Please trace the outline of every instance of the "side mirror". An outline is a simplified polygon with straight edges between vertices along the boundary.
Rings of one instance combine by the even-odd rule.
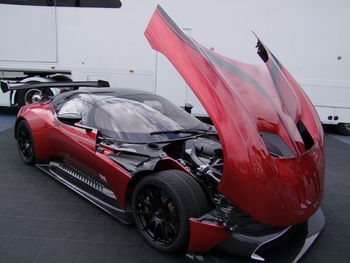
[[[184,108],[186,112],[191,113],[193,106],[193,105],[189,103],[185,103],[185,104]]]
[[[58,114],[57,119],[63,123],[70,125],[73,125],[78,122],[81,121],[82,117],[78,114],[74,113],[65,113],[61,114]]]

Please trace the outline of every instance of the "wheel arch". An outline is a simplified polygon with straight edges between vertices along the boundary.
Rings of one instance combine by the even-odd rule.
[[[24,120],[28,122],[23,116],[21,116],[17,118],[15,122],[14,129],[14,137],[17,141],[17,128],[20,121]]]
[[[135,223],[142,235],[149,244],[155,248],[163,252],[176,252],[185,250],[188,246],[190,238],[190,218],[197,218],[207,213],[209,209],[209,204],[203,189],[194,178],[184,171],[177,169],[169,169],[160,171],[143,178],[136,186],[133,193],[132,202],[132,210]],[[172,224],[172,231],[166,231],[165,228]],[[176,233],[171,237],[167,235],[172,233]],[[163,234],[158,228],[163,228]],[[173,203],[169,208],[169,202]],[[158,189],[155,193],[154,188]],[[174,215],[176,219],[172,220]],[[158,239],[156,236],[162,236]],[[158,226],[163,224],[163,227]]]
[[[156,164],[153,170],[146,170],[135,173],[129,181],[126,190],[125,194],[126,206],[127,210],[130,210],[131,206],[132,196],[133,192],[136,187],[136,186],[140,180],[149,175],[152,174],[162,171],[169,170],[180,170],[190,174],[190,171],[188,170],[183,166],[172,158],[166,157],[166,158],[159,160]]]
[[[23,112],[22,110],[16,120],[14,128],[14,136],[17,140],[16,135],[18,126],[21,120],[25,120],[28,124],[31,130],[32,136],[34,142],[35,156],[38,161],[44,161],[49,159],[53,155],[53,151],[48,137],[47,138],[47,133],[46,129],[47,125],[46,121],[43,116],[39,116],[39,115],[34,113],[29,109],[25,109]]]

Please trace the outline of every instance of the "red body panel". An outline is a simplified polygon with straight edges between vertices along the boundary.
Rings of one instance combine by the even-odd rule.
[[[188,249],[191,251],[205,252],[224,240],[230,237],[230,234],[223,229],[225,227],[214,224],[203,223],[190,219],[190,239]]]
[[[110,159],[107,155],[113,153],[107,149],[102,153],[96,152],[96,142],[97,134],[95,130],[87,132],[85,129],[65,124],[59,121],[54,114],[51,103],[42,103],[38,104],[32,104],[21,108],[17,117],[17,122],[21,119],[25,119],[29,124],[32,132],[35,150],[36,158],[41,161],[47,162],[56,159],[64,161],[83,171],[93,177],[101,178],[105,178],[108,184],[116,196],[119,204],[121,208],[127,209],[126,191],[132,177],[123,169]],[[189,173],[187,169],[175,160],[169,157],[165,157],[156,165],[156,170],[177,169]]]
[[[268,59],[267,63],[260,65],[249,65],[226,58],[207,49],[185,35],[159,6],[153,15],[147,28],[145,34],[152,47],[161,52],[168,58],[183,77],[199,99],[211,118],[218,131],[223,148],[224,158],[224,169],[222,178],[218,188],[231,202],[258,220],[264,223],[279,226],[293,225],[304,221],[316,211],[322,201],[324,165],[324,147],[322,126],[314,107],[296,82],[272,54],[266,49]],[[258,133],[262,131],[277,134],[288,146],[293,153],[294,157],[277,159],[273,158],[269,153],[264,142]],[[298,121],[302,121],[314,141],[313,147],[307,151],[296,125]]]
[[[97,169],[101,175],[103,175],[107,180],[108,184],[111,188],[116,196],[119,204],[121,208],[126,209],[127,202],[126,197],[126,192],[128,184],[131,178],[131,176],[122,169],[111,160],[105,154],[101,154],[97,152],[95,161],[96,163]]]
[[[18,114],[17,121],[24,119],[28,121],[32,132],[35,150],[36,158],[42,161],[48,161],[55,159],[64,160],[94,177],[102,177],[106,179],[117,198],[121,208],[126,208],[125,192],[131,176],[111,160],[104,154],[96,152],[96,131],[88,132],[84,129],[64,124],[59,121],[54,115],[50,103],[43,103],[41,104],[32,104],[21,108]]]
[[[52,146],[48,137],[48,129],[51,125],[48,124],[53,122],[53,117],[50,105],[47,103],[40,104],[34,104],[22,107],[18,113],[17,120],[17,124],[20,119],[26,119],[31,129],[32,135],[33,136],[36,158],[40,160],[44,160],[51,159],[55,155]]]

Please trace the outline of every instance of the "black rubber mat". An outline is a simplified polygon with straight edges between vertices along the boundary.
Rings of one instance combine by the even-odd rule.
[[[28,166],[22,163],[18,155],[12,129],[0,133],[0,262],[46,262],[79,262],[83,263],[96,262],[194,262],[187,258],[185,254],[164,254],[157,251],[148,246],[139,234],[134,226],[127,226],[121,223],[34,167]],[[302,259],[301,262],[349,262],[350,252],[350,146],[334,139],[330,136],[326,136],[327,165],[326,170],[326,188],[323,205],[323,209],[326,219],[326,226],[316,242]],[[215,250],[203,255],[203,262],[251,262],[251,260]],[[288,262],[287,257],[289,253],[287,246],[282,245],[276,252],[273,262]]]

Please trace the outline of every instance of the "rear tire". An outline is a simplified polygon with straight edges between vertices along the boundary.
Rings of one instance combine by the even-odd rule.
[[[20,107],[33,103],[37,102],[35,101],[34,100],[34,96],[39,96],[42,98],[41,101],[46,101],[50,99],[54,94],[53,93],[50,89],[46,88],[48,89],[31,89],[19,90],[17,94],[16,93],[17,102],[19,106]]]
[[[340,123],[337,125],[337,129],[339,133],[346,136],[350,136],[350,123]]]
[[[201,186],[187,173],[177,170],[166,170],[145,177],[138,183],[133,193],[132,204],[134,220],[139,230],[148,243],[155,248],[163,252],[174,252],[183,250],[188,246],[189,236],[189,223],[188,219],[191,217],[198,217],[206,213],[208,209],[208,202]]]
[[[17,128],[16,132],[17,144],[20,156],[24,163],[28,164],[29,165],[33,165],[35,162],[35,154],[34,143],[32,135],[31,130],[27,121],[23,120],[21,120],[18,125]]]

